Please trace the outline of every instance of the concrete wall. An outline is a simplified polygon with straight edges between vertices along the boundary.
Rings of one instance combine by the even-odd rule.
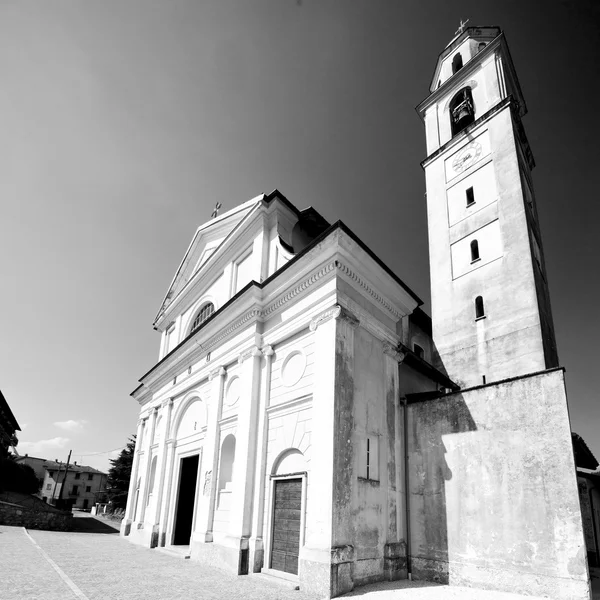
[[[416,578],[560,599],[584,599],[589,597],[587,564],[562,370],[555,370],[452,394],[437,400],[409,405],[409,449],[412,570]]]

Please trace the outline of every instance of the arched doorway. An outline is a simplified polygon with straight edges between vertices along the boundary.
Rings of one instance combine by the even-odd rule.
[[[272,478],[272,517],[269,568],[295,575],[298,575],[298,557],[302,539],[303,519],[303,501],[306,473],[306,466],[303,454],[298,449],[291,449],[282,454],[274,466]]]

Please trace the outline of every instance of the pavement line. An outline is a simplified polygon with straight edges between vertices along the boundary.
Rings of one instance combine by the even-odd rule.
[[[38,544],[24,527],[23,529],[26,535],[32,543],[58,574],[61,578],[69,587],[77,598],[84,600],[90,600],[68,576],[50,557]]]

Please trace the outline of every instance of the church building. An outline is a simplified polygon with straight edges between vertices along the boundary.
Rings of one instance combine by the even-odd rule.
[[[432,319],[421,310],[421,299],[340,221],[330,225],[314,208],[300,210],[276,190],[243,203],[198,228],[162,302],[153,326],[161,335],[159,359],[132,394],[141,407],[128,503],[120,534],[135,543],[179,549],[193,560],[226,567],[236,574],[265,573],[288,580],[323,597],[334,597],[373,581],[411,578],[560,599],[588,599],[590,589],[563,371],[558,361],[532,174],[534,162],[522,122],[526,106],[504,35],[498,27],[462,27],[438,58],[429,96],[416,108],[425,125],[428,157],[422,162],[426,179],[431,279]]]

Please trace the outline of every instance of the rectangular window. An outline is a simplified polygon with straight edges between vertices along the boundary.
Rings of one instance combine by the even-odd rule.
[[[234,276],[233,295],[235,295],[253,279],[252,264],[252,254],[251,249],[247,254],[241,257],[234,265]]]
[[[78,487],[77,485],[73,485],[71,493],[73,495],[77,495],[78,493]]]
[[[86,486],[86,491],[87,493],[91,492],[91,486]]]
[[[473,187],[469,187],[466,191],[466,206],[470,206],[475,203],[474,192]]]
[[[52,484],[47,484],[46,486],[46,490],[50,490],[52,486],[50,485]]]
[[[91,480],[89,481],[93,480],[93,476],[95,476],[91,473],[89,474],[88,475],[88,480]]]
[[[76,473],[75,476],[75,478],[76,480],[80,479],[81,474],[80,473]]]

